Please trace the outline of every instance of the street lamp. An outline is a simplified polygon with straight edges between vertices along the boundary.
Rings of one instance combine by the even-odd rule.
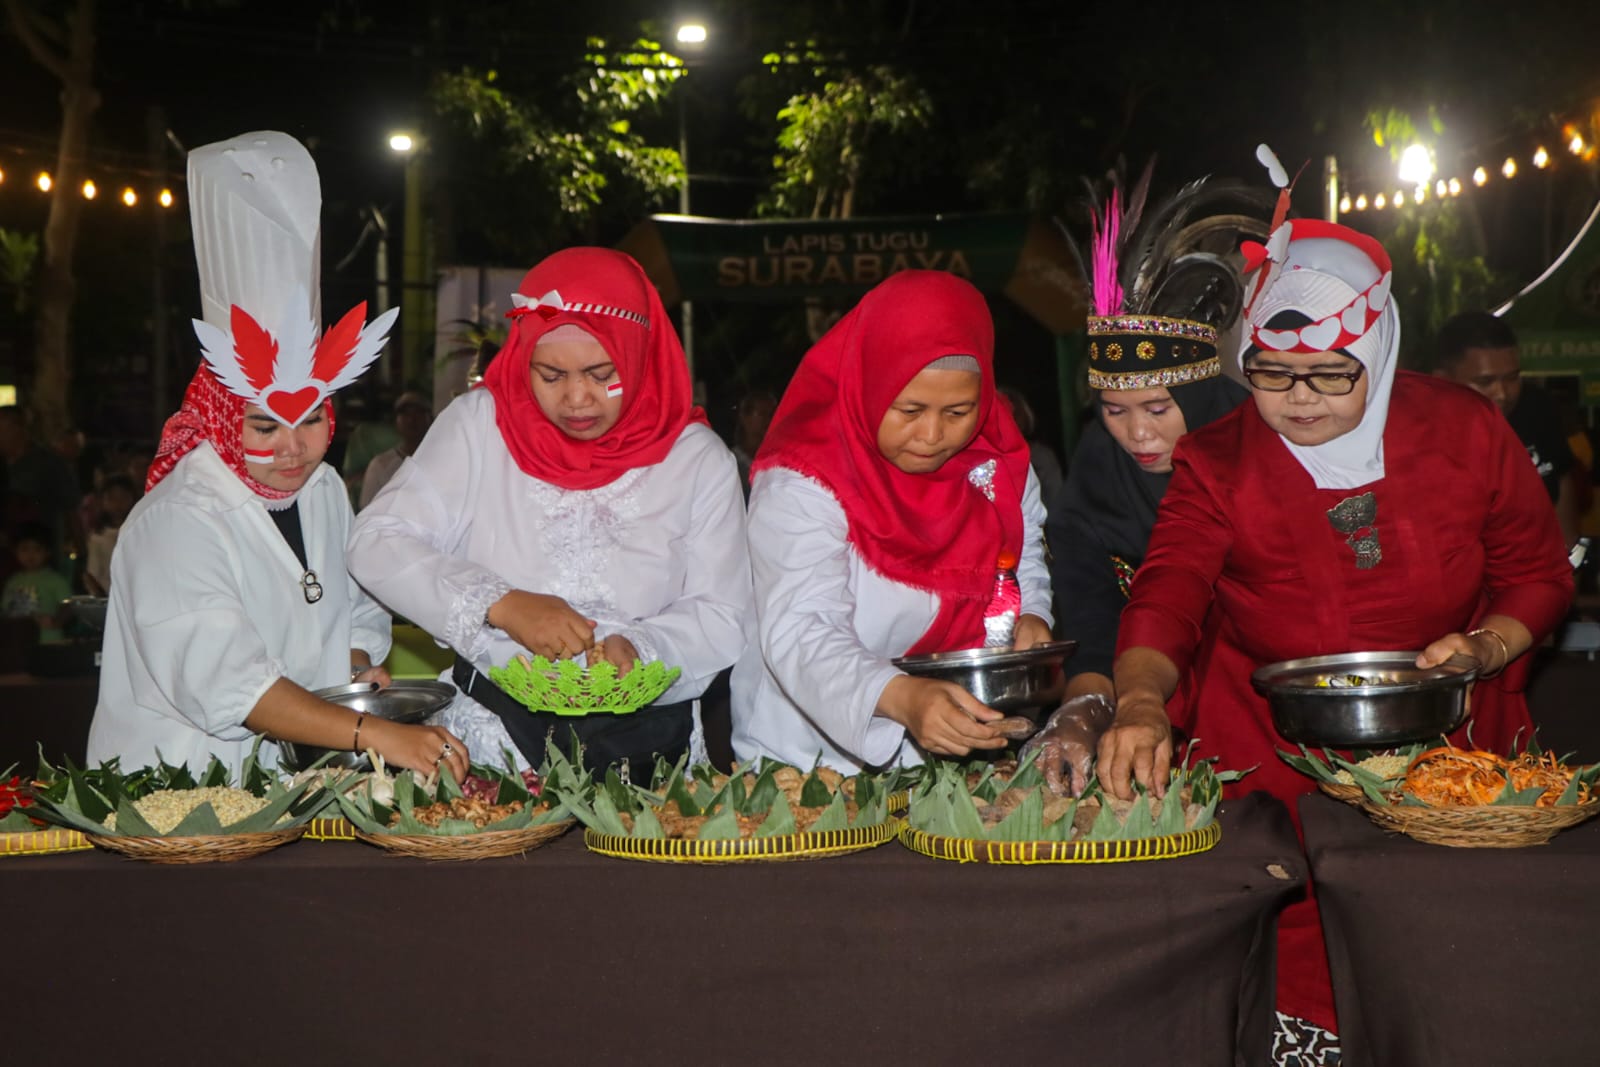
[[[1405,149],[1401,156],[1398,175],[1402,182],[1414,186],[1425,185],[1433,175],[1434,168],[1431,156],[1427,148],[1420,144],[1412,144]]]
[[[400,339],[402,381],[409,384],[420,373],[426,340],[432,329],[430,306],[432,280],[429,276],[422,204],[422,139],[410,130],[396,130],[389,134],[387,143],[391,151],[404,161],[404,206],[402,230],[402,249]]]
[[[684,175],[679,192],[679,214],[688,216],[691,212],[689,149],[687,111],[687,96],[681,84],[677,90],[680,159],[684,169]],[[693,303],[686,299],[681,302],[681,339],[692,383],[694,374]],[[697,50],[705,45],[708,38],[708,29],[703,23],[688,21],[678,25],[674,36],[678,42]],[[686,61],[683,71],[684,79],[688,74],[688,66]]]

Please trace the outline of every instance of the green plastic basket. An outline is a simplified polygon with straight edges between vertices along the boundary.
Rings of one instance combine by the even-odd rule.
[[[643,663],[637,661],[626,676],[620,677],[616,667],[606,661],[585,669],[569,658],[553,663],[541,655],[528,658],[519,656],[504,666],[489,669],[489,678],[506,693],[533,712],[547,712],[565,716],[583,716],[595,714],[628,714],[636,711],[660,697],[680,676],[682,668],[668,668],[659,662]]]

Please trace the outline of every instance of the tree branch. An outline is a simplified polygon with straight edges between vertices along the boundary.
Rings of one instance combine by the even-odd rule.
[[[71,78],[64,60],[50,50],[49,45],[40,36],[32,24],[29,16],[35,14],[23,6],[22,0],[4,0],[4,5],[13,30],[32,58],[62,82],[67,83]]]

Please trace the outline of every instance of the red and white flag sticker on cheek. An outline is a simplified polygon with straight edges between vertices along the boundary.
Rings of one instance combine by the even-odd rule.
[[[612,398],[621,396],[623,392],[623,385],[619,380],[611,382],[607,385],[605,391],[608,398]]]
[[[243,454],[246,460],[257,463],[267,463],[272,462],[275,458],[275,452],[272,450],[261,451],[248,449],[244,449]]]

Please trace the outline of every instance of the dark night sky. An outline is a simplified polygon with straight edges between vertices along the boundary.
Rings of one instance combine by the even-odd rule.
[[[1316,213],[1321,157],[1335,151],[1348,178],[1387,173],[1392,164],[1361,127],[1367,108],[1382,102],[1422,116],[1432,104],[1446,126],[1438,144],[1445,165],[1531,150],[1535,133],[1600,102],[1600,79],[1589,51],[1600,38],[1600,4],[1459,0],[1446,11],[1422,0],[1373,0],[1359,9],[1252,2],[1082,4],[1045,0],[1001,4],[954,0],[821,0],[772,4],[708,0],[718,38],[693,78],[694,170],[735,178],[696,184],[696,208],[708,214],[743,215],[760,185],[774,130],[739,115],[732,101],[739,78],[759,70],[767,30],[792,38],[828,33],[855,56],[911,68],[936,99],[936,137],[955,141],[989,134],[999,155],[1076,160],[1069,184],[1124,155],[1136,164],[1158,153],[1158,176],[1172,183],[1207,172],[1259,179],[1253,146],[1269,140],[1289,165],[1311,161],[1296,197],[1302,213]],[[148,182],[147,115],[158,106],[175,138],[189,148],[254,128],[279,128],[307,142],[323,173],[325,261],[335,263],[356,241],[364,204],[398,207],[404,176],[384,144],[388,129],[426,119],[424,94],[431,72],[473,65],[535,82],[568,72],[588,33],[626,41],[650,16],[670,21],[677,0],[595,0],[591,3],[316,0],[100,0],[100,109],[94,121],[90,166],[105,192],[88,210],[80,254],[82,290],[108,321],[136,320],[148,298],[149,216],[121,208],[114,196],[126,181]],[[52,165],[58,112],[55,86],[7,31],[0,36],[0,228],[38,230],[47,199],[30,188],[34,171]],[[1479,193],[1483,233],[1509,284],[1522,285],[1542,268],[1547,243],[1557,252],[1595,200],[1595,173],[1567,164],[1545,202],[1522,186],[1502,184]],[[867,214],[1023,206],[984,199],[954,167],[905,162],[899,180]],[[169,214],[166,257],[176,299],[193,300],[182,210]],[[79,309],[79,345],[116,345],[121,340],[100,335]],[[182,173],[182,156],[168,144],[162,161],[175,183]],[[670,117],[650,127],[660,143],[674,143]],[[1352,223],[1381,232],[1391,221],[1369,215]],[[360,286],[329,271],[326,285]],[[534,29],[513,39],[506,25]],[[665,38],[665,21],[644,30]]]

